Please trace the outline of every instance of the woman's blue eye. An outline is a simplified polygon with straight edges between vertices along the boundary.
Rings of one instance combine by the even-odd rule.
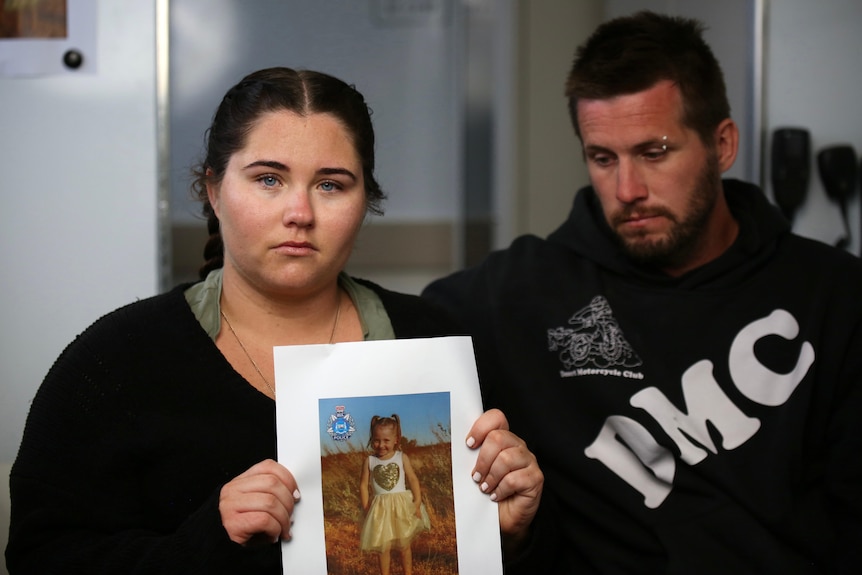
[[[321,183],[321,188],[325,191],[329,192],[330,191],[334,191],[338,188],[337,187],[335,183],[330,181],[326,181]]]
[[[259,178],[262,184],[268,187],[272,187],[277,185],[278,181],[276,177],[271,175],[264,175]]]

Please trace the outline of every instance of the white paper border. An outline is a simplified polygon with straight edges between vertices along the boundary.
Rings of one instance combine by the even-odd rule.
[[[347,343],[324,345],[275,347],[274,352],[277,404],[278,460],[294,474],[302,494],[302,499],[295,509],[291,541],[282,544],[283,567],[284,573],[296,573],[298,567],[304,575],[327,575],[321,479],[318,401],[323,398],[446,392],[450,393],[453,483],[459,574],[466,575],[481,573],[491,575],[502,574],[498,512],[496,504],[480,491],[470,476],[477,453],[465,446],[464,441],[473,423],[483,411],[471,340],[468,336]]]

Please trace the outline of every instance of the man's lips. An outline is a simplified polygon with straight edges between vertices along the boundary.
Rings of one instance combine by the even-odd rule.
[[[670,219],[668,214],[658,211],[652,211],[650,212],[629,212],[618,214],[614,219],[614,223],[616,227],[640,227],[645,226],[661,218],[666,218]]]
[[[656,214],[637,214],[623,218],[621,223],[626,224],[631,224],[636,225],[644,223],[652,220],[660,216]]]
[[[620,214],[615,218],[613,228],[621,237],[641,237],[655,233],[659,233],[666,228],[666,217],[663,213],[649,212],[641,212],[639,213],[632,213]]]

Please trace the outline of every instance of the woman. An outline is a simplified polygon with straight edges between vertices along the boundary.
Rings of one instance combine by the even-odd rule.
[[[255,72],[227,91],[208,131],[208,148],[193,187],[203,202],[210,232],[201,282],[126,306],[100,319],[67,348],[49,372],[32,405],[19,454],[11,474],[12,518],[7,560],[10,573],[281,573],[279,540],[290,540],[291,514],[301,495],[292,474],[276,461],[272,346],[444,335],[458,331],[442,314],[419,298],[390,292],[368,282],[352,279],[342,272],[367,211],[379,213],[383,195],[374,177],[374,137],[367,105],[357,90],[323,73],[276,68]],[[542,474],[522,441],[509,432],[503,414],[492,410],[476,421],[467,444],[480,447],[473,479],[500,505],[500,527],[508,546],[522,543],[541,496]]]

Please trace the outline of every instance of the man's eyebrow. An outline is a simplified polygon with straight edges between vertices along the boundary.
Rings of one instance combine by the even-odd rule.
[[[628,150],[638,153],[657,148],[667,149],[668,141],[662,138],[656,138],[637,143],[631,146]],[[600,145],[591,144],[584,147],[585,152],[592,153],[602,153],[615,154],[615,152],[610,149]]]
[[[668,145],[668,141],[666,137],[661,138],[656,138],[645,141],[635,145],[633,149],[637,151],[643,151],[651,149],[660,148],[666,150]]]
[[[584,146],[584,151],[590,153],[603,153],[614,154],[611,150],[603,146],[591,144]]]

